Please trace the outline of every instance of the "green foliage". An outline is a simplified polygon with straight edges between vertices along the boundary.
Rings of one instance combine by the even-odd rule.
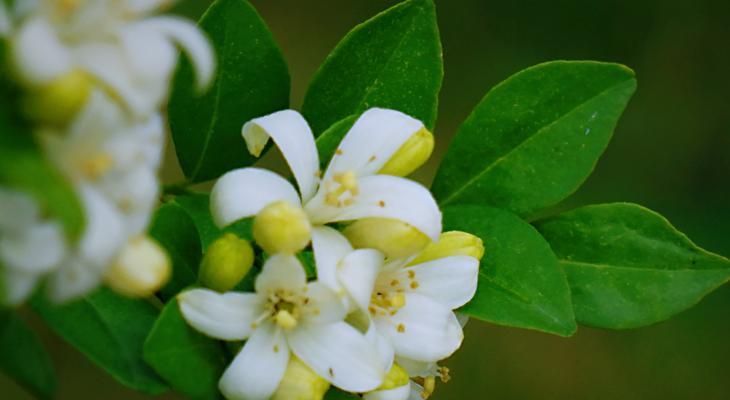
[[[212,41],[218,60],[215,83],[203,96],[195,92],[193,70],[188,60],[182,60],[174,81],[169,106],[169,122],[179,161],[186,176],[192,183],[215,178],[232,168],[250,165],[256,159],[248,153],[240,134],[242,126],[248,120],[288,107],[290,85],[287,66],[270,32],[253,7],[246,0],[217,0],[202,17],[200,25]]]
[[[323,400],[356,400],[362,398],[354,394],[348,393],[334,387],[331,387],[326,393]]]
[[[56,379],[51,361],[45,351],[39,338],[14,311],[7,310],[0,310],[0,368],[6,374],[38,398],[49,399],[53,397],[56,385]]]
[[[359,116],[360,115],[352,115],[341,120],[335,123],[322,133],[316,140],[316,144],[320,162],[320,169],[325,170],[340,143],[344,137],[349,131]]]
[[[197,282],[197,275],[202,253],[199,235],[191,216],[180,206],[173,202],[162,205],[153,217],[149,231],[150,235],[154,238],[166,249],[172,260],[172,275],[169,282],[160,290],[161,297],[166,300],[171,298],[185,288]]]
[[[159,313],[153,305],[143,300],[129,299],[116,294],[108,289],[104,288],[84,298],[64,305],[55,305],[40,297],[33,299],[32,305],[50,327],[68,342],[123,384],[133,389],[155,395],[165,392],[168,388],[142,358],[143,344]]]
[[[459,230],[474,234],[483,240],[485,251],[480,267],[478,288],[473,300],[460,310],[475,318],[503,325],[539,330],[564,336],[571,336],[576,329],[568,284],[566,278],[548,244],[533,227],[507,211],[476,205],[457,205],[444,208],[444,231]]]
[[[189,326],[180,313],[177,300],[173,298],[163,310],[144,344],[144,360],[152,366],[158,374],[166,380],[173,389],[191,399],[219,399],[218,382],[229,361],[221,343],[202,335]]]
[[[62,177],[60,173],[45,160],[32,136],[32,129],[21,116],[15,101],[19,95],[16,90],[0,78],[0,185],[17,189],[32,195],[46,213],[59,219],[69,237],[75,239],[79,238],[84,226],[84,214],[81,206],[71,185]]]
[[[334,123],[348,116],[360,113],[372,107],[381,107],[399,110],[420,120],[432,130],[435,124],[439,92],[443,75],[442,53],[434,6],[431,0],[409,0],[392,7],[351,30],[327,58],[313,79],[304,99],[302,112],[317,136]]]
[[[444,159],[433,185],[434,195],[442,205],[471,203],[488,205],[509,210],[523,216],[529,216],[540,210],[557,203],[575,191],[590,174],[612,135],[613,130],[636,86],[634,73],[622,65],[585,61],[573,62],[557,61],[538,65],[518,73],[495,87],[487,94],[460,128]]]
[[[566,273],[572,289],[576,317],[580,323],[598,327],[620,329],[640,327],[661,321],[696,304],[701,298],[730,279],[730,260],[699,248],[661,216],[636,204],[616,203],[583,207],[536,223],[538,229],[550,243]]]
[[[251,241],[253,236],[252,232],[253,218],[248,218],[237,221],[222,229],[218,228],[214,222],[210,210],[209,194],[198,193],[183,196],[179,196],[174,199],[173,203],[178,205],[188,213],[199,233],[202,249],[206,249],[212,242],[224,233],[229,232],[236,234],[240,238]]]

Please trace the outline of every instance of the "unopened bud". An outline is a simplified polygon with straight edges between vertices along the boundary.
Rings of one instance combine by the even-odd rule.
[[[74,70],[45,85],[31,89],[24,99],[23,106],[25,113],[31,118],[50,125],[59,126],[65,125],[77,115],[86,102],[91,92],[92,86],[91,78],[81,70]]]
[[[171,262],[168,254],[157,242],[146,236],[139,236],[129,241],[105,275],[105,281],[113,290],[130,297],[146,297],[152,295],[164,285],[169,278],[171,269]]]
[[[291,204],[285,201],[278,201],[268,205],[254,218],[253,235],[257,244],[269,254],[281,253],[286,254],[294,254],[305,248],[309,243],[311,235],[311,225],[307,216],[302,208]]]
[[[401,221],[393,219],[372,217],[358,220],[347,227],[343,232],[350,242],[356,248],[370,248],[380,250],[388,259],[396,259],[406,257],[417,253],[426,247],[431,241],[429,237],[414,227]]]
[[[248,241],[239,238],[234,234],[230,233],[226,233],[209,245],[202,260],[199,273],[199,279],[201,284],[211,289],[221,292],[225,292],[230,290],[234,287],[242,280],[252,267],[254,259],[253,249]]]
[[[407,372],[401,367],[397,364],[394,363],[389,371],[386,375],[384,380],[382,384],[377,390],[387,390],[392,389],[403,386],[409,384],[409,377]]]
[[[292,355],[284,375],[276,391],[272,396],[272,400],[322,400],[330,386],[329,382],[318,375],[310,368],[295,356]]]
[[[384,166],[380,169],[379,173],[384,174],[398,176],[407,176],[424,164],[430,156],[434,148],[434,138],[432,133],[425,128],[422,128],[411,136],[396,152]]]
[[[428,245],[416,258],[409,263],[409,265],[414,265],[446,257],[460,255],[469,256],[481,260],[484,254],[484,248],[482,240],[476,236],[465,232],[457,231],[449,231],[441,234],[439,241]]]

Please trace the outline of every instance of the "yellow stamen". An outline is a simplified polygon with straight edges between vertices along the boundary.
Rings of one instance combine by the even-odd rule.
[[[298,322],[296,318],[287,310],[279,310],[274,317],[276,324],[280,326],[282,329],[287,330],[291,329],[297,326]]]

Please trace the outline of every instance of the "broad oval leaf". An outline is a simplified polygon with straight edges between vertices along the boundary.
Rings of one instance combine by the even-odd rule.
[[[399,110],[420,120],[431,130],[434,126],[437,112],[438,96],[443,76],[442,53],[434,6],[431,0],[408,0],[381,13],[350,31],[329,55],[314,77],[304,99],[302,111],[316,136],[333,124],[352,114],[358,114],[372,107],[381,107]]]
[[[172,261],[172,274],[170,280],[160,291],[161,298],[165,301],[173,297],[183,289],[197,282],[197,274],[202,254],[200,238],[196,227],[190,215],[178,204],[172,202],[163,205],[155,212],[149,230],[150,235],[158,241],[167,251]]]
[[[172,135],[179,161],[188,180],[198,182],[215,178],[226,171],[253,163],[256,159],[248,153],[241,135],[241,127],[250,119],[289,107],[290,80],[286,64],[269,30],[254,8],[246,0],[217,0],[202,17],[200,25],[210,38],[216,51],[218,63],[215,82],[208,92],[201,96],[195,91],[193,71],[189,62],[183,58],[174,80],[169,107],[169,118]]]
[[[162,393],[167,390],[167,386],[149,366],[142,359],[143,343],[157,318],[158,310],[150,303],[144,300],[127,298],[116,294],[105,287],[77,301],[62,305],[54,305],[40,297],[34,298],[31,303],[34,309],[55,332],[124,385],[135,390],[155,395]]]
[[[222,229],[218,228],[214,222],[210,210],[209,194],[200,193],[178,196],[174,199],[173,203],[179,206],[186,211],[191,218],[200,236],[201,248],[204,250],[216,239],[224,233],[229,232],[236,234],[239,237],[251,241],[253,236],[252,232],[253,218],[248,218],[237,221]]]
[[[576,317],[580,323],[597,327],[617,329],[635,328],[659,322],[696,304],[701,298],[730,279],[730,260],[708,252],[698,247],[659,214],[635,204],[615,203],[587,206],[537,222],[536,227],[550,243],[566,272],[572,291]]]
[[[144,344],[144,360],[153,367],[158,374],[166,380],[173,389],[191,399],[202,400],[221,398],[218,388],[218,382],[229,361],[221,343],[207,337],[189,327],[180,312],[177,300],[173,298],[164,308],[148,337]]]
[[[35,396],[42,399],[53,399],[56,386],[56,379],[52,363],[39,338],[15,312],[10,310],[0,310],[0,369],[11,378]]]
[[[569,337],[576,329],[568,284],[565,276],[548,244],[532,226],[507,211],[476,205],[456,205],[444,208],[444,231],[457,230],[468,232],[478,236],[483,240],[485,251],[480,267],[478,287],[474,298],[460,310],[475,318],[503,325],[537,330]]]
[[[590,174],[609,141],[619,118],[636,87],[634,72],[622,65],[585,61],[557,61],[534,66],[516,74],[493,88],[481,101],[459,129],[436,176],[433,187],[434,194],[440,204],[482,204],[509,210],[522,216],[529,216],[540,210],[557,203],[575,191]]]

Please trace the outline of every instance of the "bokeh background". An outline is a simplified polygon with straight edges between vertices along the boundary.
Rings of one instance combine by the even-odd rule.
[[[726,0],[594,0],[516,1],[436,0],[444,53],[445,75],[436,130],[438,148],[430,163],[419,172],[418,178],[428,184],[456,128],[490,87],[527,66],[554,59],[589,59],[620,62],[636,70],[639,88],[618,126],[612,142],[588,182],[559,208],[602,202],[633,201],[660,212],[703,247],[730,256],[730,16],[730,3]],[[730,286],[726,285],[689,310],[669,321],[641,329],[619,332],[582,328],[570,339],[472,321],[467,327],[465,345],[446,365],[451,368],[453,380],[437,387],[436,399],[730,399]],[[323,59],[349,29],[397,1],[373,0],[343,1],[261,0],[253,2],[268,23],[288,60],[292,80],[292,105],[299,107],[309,81]],[[151,399],[122,387],[46,329],[29,313],[28,318],[39,328],[55,362],[59,379],[59,399]],[[174,11],[197,19],[209,1],[183,0]],[[31,399],[20,388],[0,376],[0,399]],[[162,176],[170,182],[180,175],[172,150]],[[176,395],[164,395],[159,398],[177,399]]]

